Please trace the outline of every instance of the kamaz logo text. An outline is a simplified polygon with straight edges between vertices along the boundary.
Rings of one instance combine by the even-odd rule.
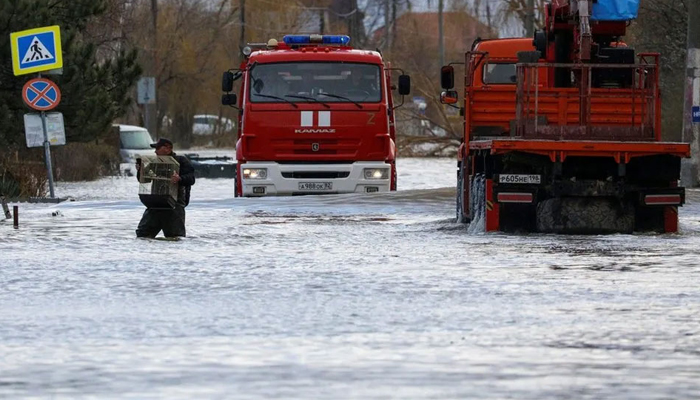
[[[337,131],[334,129],[315,129],[311,128],[313,129],[297,129],[296,128],[295,133],[302,133],[300,134],[309,133],[313,133],[311,134],[320,133],[334,133]]]

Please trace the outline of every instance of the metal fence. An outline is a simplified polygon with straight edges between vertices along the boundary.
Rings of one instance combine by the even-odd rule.
[[[32,159],[36,156],[28,151],[26,154],[17,150],[13,151],[3,150],[0,154],[0,195],[4,196],[8,199],[24,199],[32,197],[40,197],[45,195],[47,188],[47,173],[43,162],[38,160]]]
[[[518,63],[517,71],[515,136],[536,139],[620,140],[654,141],[661,138],[660,115],[658,55],[642,53],[639,64],[580,64]],[[554,69],[562,69],[570,73],[577,81],[569,88],[552,87],[544,84],[543,80],[548,78],[547,72]],[[605,84],[606,76],[610,83]]]

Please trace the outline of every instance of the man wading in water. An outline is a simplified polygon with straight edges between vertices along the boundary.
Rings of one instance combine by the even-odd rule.
[[[194,168],[186,157],[176,155],[173,151],[173,144],[169,139],[160,138],[157,143],[151,145],[155,150],[156,155],[163,156],[171,156],[180,164],[179,171],[173,174],[172,183],[179,183],[178,192],[178,198],[174,209],[146,209],[136,231],[137,237],[141,237],[154,238],[162,229],[165,237],[170,238],[186,236],[185,221],[185,208],[189,203],[191,186],[195,184]],[[136,170],[137,168],[137,179],[140,179],[140,164],[137,159]]]

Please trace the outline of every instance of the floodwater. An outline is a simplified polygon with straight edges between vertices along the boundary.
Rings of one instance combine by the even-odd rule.
[[[15,231],[9,222],[0,222],[0,398],[333,399],[700,399],[700,195],[691,192],[689,204],[681,210],[681,235],[558,236],[469,233],[466,226],[454,224],[454,162],[450,160],[401,159],[398,192],[386,194],[252,199],[233,199],[232,180],[201,180],[195,185],[188,213],[188,238],[178,241],[136,239],[133,232],[143,211],[134,178],[112,178],[90,183],[60,184],[58,194],[78,200],[57,205],[21,205],[21,228]]]

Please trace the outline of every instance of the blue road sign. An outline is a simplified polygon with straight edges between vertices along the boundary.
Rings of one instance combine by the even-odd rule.
[[[692,109],[692,122],[695,123],[700,123],[700,106],[693,106]]]
[[[14,75],[20,75],[62,68],[63,64],[59,26],[50,26],[18,32],[11,33],[11,45]]]

